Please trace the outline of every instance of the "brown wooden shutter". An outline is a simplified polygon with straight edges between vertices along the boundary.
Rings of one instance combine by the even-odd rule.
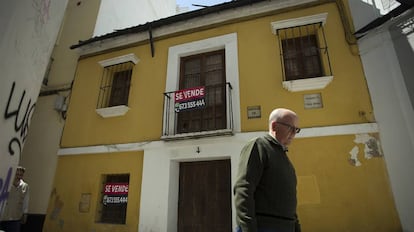
[[[317,40],[315,35],[308,35],[306,36],[287,39],[282,40],[282,44],[284,64],[286,80],[292,80],[322,76],[323,76],[321,62]]]
[[[184,89],[201,86],[205,86],[205,90],[206,108],[189,111],[186,111],[178,113],[177,128],[177,133],[197,132],[204,131],[223,129],[226,127],[226,109],[225,68],[224,50],[217,51],[189,56],[181,59],[180,78],[180,84],[179,89]]]
[[[128,105],[128,100],[130,84],[132,70],[124,70],[126,71],[121,71],[114,73],[110,98],[109,105],[110,106],[124,105]]]

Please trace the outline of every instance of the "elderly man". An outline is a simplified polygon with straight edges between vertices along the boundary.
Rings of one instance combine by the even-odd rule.
[[[300,128],[298,128],[298,118],[295,112],[288,109],[279,108],[272,111],[269,117],[269,133],[259,138],[254,139],[247,143],[242,150],[240,160],[238,174],[234,189],[237,222],[238,226],[237,231],[248,232],[294,232],[300,231],[300,226],[296,212],[297,203],[296,188],[297,182],[295,170],[286,153],[288,145],[291,143],[296,134],[300,132]]]

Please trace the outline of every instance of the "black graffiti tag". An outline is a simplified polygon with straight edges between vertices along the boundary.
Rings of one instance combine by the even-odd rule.
[[[11,138],[8,148],[10,156],[16,154],[16,145],[18,149],[19,155],[21,155],[22,145],[26,139],[30,122],[31,117],[35,106],[35,103],[32,104],[32,100],[30,98],[24,111],[22,111],[22,107],[26,94],[26,90],[24,90],[20,98],[18,107],[13,110],[11,108],[11,103],[14,96],[15,82],[13,82],[6,108],[4,112],[4,117],[7,121],[14,117],[14,130],[18,135]],[[23,112],[25,113],[22,115]]]

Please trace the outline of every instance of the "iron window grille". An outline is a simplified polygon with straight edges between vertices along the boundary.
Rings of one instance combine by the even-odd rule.
[[[98,205],[98,210],[97,217],[96,221],[101,223],[120,224],[126,224],[127,206],[127,201],[122,201],[117,203],[109,204],[105,204],[105,198],[109,197],[104,193],[105,191],[104,189],[107,183],[127,183],[129,186],[129,174],[110,174],[108,175],[103,175],[103,179],[100,194]],[[125,196],[128,197],[128,195]],[[118,197],[120,196],[115,196]]]
[[[283,77],[284,81],[288,81],[302,79],[326,76],[332,76],[332,73],[330,61],[325,35],[322,23],[315,23],[311,24],[285,28],[279,29],[276,31],[279,38],[281,62],[282,63]]]
[[[131,79],[134,62],[125,62],[123,63],[117,64],[105,67],[103,73],[101,81],[99,94],[97,106],[98,109],[103,108],[123,105],[128,106],[128,100],[131,83]]]

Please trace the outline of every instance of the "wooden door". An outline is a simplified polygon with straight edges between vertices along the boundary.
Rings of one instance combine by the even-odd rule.
[[[178,216],[178,232],[227,232],[231,231],[231,181],[230,160],[221,160],[217,161],[185,162],[180,164],[179,191]]]

